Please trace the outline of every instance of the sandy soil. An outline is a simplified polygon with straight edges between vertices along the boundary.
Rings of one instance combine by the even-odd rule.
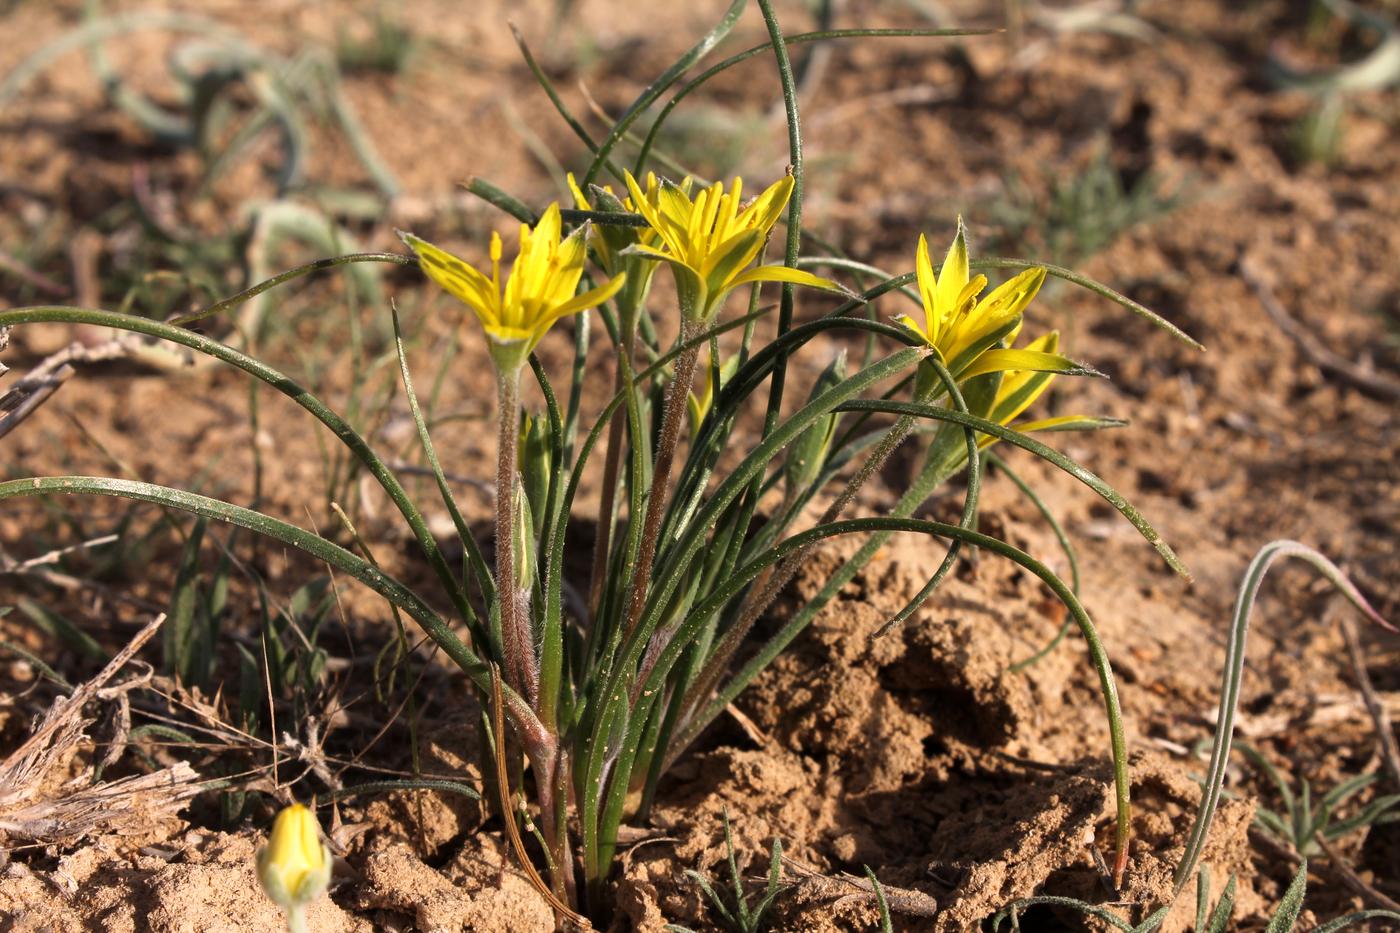
[[[1047,408],[1128,418],[1129,428],[1053,440],[1139,505],[1194,572],[1184,583],[1094,493],[1038,461],[1012,457],[1080,544],[1084,597],[1114,661],[1127,717],[1136,797],[1133,860],[1125,890],[1109,898],[1093,853],[1110,849],[1112,801],[1101,700],[1083,645],[1073,638],[1023,674],[1008,670],[1051,638],[1063,613],[1033,578],[989,556],[965,566],[903,630],[871,644],[867,637],[918,589],[937,557],[917,541],[893,542],[667,777],[651,825],[636,827],[617,885],[618,928],[714,927],[685,868],[723,874],[722,813],[729,813],[745,876],[760,877],[775,836],[791,859],[771,930],[874,930],[875,900],[855,881],[869,864],[894,894],[896,929],[968,930],[1016,897],[1052,893],[1113,902],[1127,916],[1166,890],[1198,797],[1196,743],[1210,735],[1228,612],[1245,562],[1268,539],[1297,537],[1336,558],[1383,614],[1400,615],[1400,404],[1316,365],[1260,304],[1265,290],[1316,340],[1370,378],[1399,379],[1400,131],[1394,93],[1359,99],[1333,168],[1298,164],[1289,137],[1308,100],[1272,90],[1263,75],[1272,40],[1305,35],[1294,4],[1141,3],[1155,38],[1032,33],[1015,60],[1003,38],[840,43],[805,98],[809,224],[852,254],[902,272],[919,230],[943,241],[962,212],[978,246],[1006,240],[1005,210],[1089,165],[1103,144],[1120,178],[1156,173],[1185,203],[1158,219],[1132,227],[1076,266],[1157,310],[1208,346],[1198,353],[1091,295],[1048,289],[1032,316],[1064,329],[1070,352],[1107,372],[1109,380],[1062,380]],[[499,214],[454,187],[479,175],[532,202],[556,196],[538,149],[578,167],[582,150],[522,66],[505,21],[513,18],[581,113],[585,89],[614,114],[718,16],[723,4],[653,5],[645,22],[611,0],[582,0],[557,32],[553,3],[485,3],[470,17],[454,3],[420,0],[406,22],[421,44],[404,73],[350,72],[342,86],[405,191],[389,209],[352,225],[366,248],[397,249],[392,227],[410,225],[472,255]],[[143,259],[128,206],[142,183],[191,237],[221,237],[241,223],[240,205],[276,194],[264,168],[279,158],[271,142],[205,192],[194,153],[162,146],[111,105],[81,55],[69,55],[0,110],[0,247],[89,304],[117,305]],[[302,524],[330,528],[322,448],[291,404],[263,393],[255,431],[240,374],[125,363],[87,367],[0,446],[5,474],[123,473],[263,506]],[[162,830],[13,848],[0,872],[0,930],[275,930],[280,916],[256,891],[251,859],[270,808],[226,827],[211,793]],[[505,857],[498,825],[461,797],[426,791],[343,805],[336,812],[337,882],[310,915],[312,930],[551,930],[551,911]],[[1321,789],[1381,765],[1337,623],[1346,611],[1308,572],[1283,571],[1267,585],[1250,646],[1240,734],[1293,777]],[[180,543],[145,509],[133,527],[157,531],[126,555],[64,562],[62,577],[0,575],[0,606],[26,597],[56,609],[113,649],[170,596]],[[425,382],[446,357],[439,409],[463,415],[436,436],[457,474],[489,476],[492,450],[479,425],[492,389],[476,346],[447,358],[460,314],[405,271],[385,279],[418,340],[412,359]],[[776,77],[762,58],[713,83],[693,111],[740,141],[686,150],[700,169],[769,179],[787,162]],[[1293,869],[1248,839],[1253,804],[1280,805],[1256,769],[1240,765],[1206,854],[1217,890],[1235,873],[1240,928],[1259,928]],[[381,601],[345,586],[331,675],[354,701],[326,714],[325,755],[352,758],[385,718],[348,646],[383,645],[393,626]],[[364,30],[373,5],[209,1],[188,5],[284,55],[335,42],[338,19]],[[445,664],[433,664],[418,689],[423,770],[477,780],[478,712]],[[76,499],[65,516],[32,501],[0,510],[0,546],[17,561],[108,531],[125,507]],[[344,282],[329,278],[298,287],[274,306],[294,343],[344,348],[344,324]],[[1065,572],[1053,534],[1003,475],[985,487],[985,526]],[[9,752],[56,695],[27,661],[0,666],[0,751]],[[10,5],[0,74],[80,20],[80,3]],[[428,579],[386,506],[362,484],[348,489],[386,567],[410,582]],[[1377,890],[1400,898],[1396,835],[1382,827],[1338,839],[1338,850]],[[154,95],[169,95],[167,33],[110,42],[112,64]],[[334,126],[313,125],[306,175],[320,185],[365,187],[365,173]],[[0,620],[0,637],[36,653],[76,683],[97,668],[14,613]],[[189,751],[202,775],[256,770],[255,791],[274,787],[265,748]],[[19,373],[84,332],[21,327],[3,360]],[[252,557],[282,600],[321,569],[269,548]],[[764,624],[775,626],[832,573],[844,546],[833,546],[808,565]],[[1400,643],[1366,635],[1370,676],[1392,707],[1400,689]],[[1319,920],[1361,907],[1361,899],[1318,874],[1306,906]],[[841,3],[838,25],[918,24],[903,6]],[[407,451],[413,428],[397,394],[373,426],[376,441]],[[409,731],[398,724],[364,758],[373,768],[409,769]],[[348,398],[348,363],[335,351],[311,381],[334,404]],[[247,636],[259,619],[254,589],[238,581],[225,630]],[[0,276],[0,301],[9,307],[45,298],[34,285]],[[113,734],[104,718],[69,767],[80,774]],[[997,5],[948,4],[959,23],[995,25]],[[891,465],[867,508],[887,505],[909,459]],[[1034,912],[1026,929],[1083,928],[1071,914]],[[732,46],[762,42],[762,20],[750,10]],[[571,337],[561,330],[542,346],[545,360],[564,360]],[[304,374],[296,347],[272,346],[272,361]],[[795,2],[780,7],[794,31],[811,22]],[[462,497],[486,536],[486,499]],[[383,308],[364,309],[367,333],[383,333]],[[953,489],[930,512],[955,515],[961,499]],[[827,362],[815,356],[797,364],[799,384]],[[323,776],[310,773],[295,792],[325,792]],[[282,759],[280,784],[310,768]],[[216,291],[243,285],[236,263]],[[1167,928],[1189,928],[1186,903]],[[120,774],[146,768],[127,754]],[[380,368],[372,395],[395,375]],[[152,748],[163,766],[180,752]],[[1033,234],[1015,248],[1046,249]]]

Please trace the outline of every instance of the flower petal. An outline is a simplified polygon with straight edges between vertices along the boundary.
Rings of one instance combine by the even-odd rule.
[[[626,273],[620,273],[603,285],[591,289],[552,309],[549,316],[551,324],[564,317],[598,306],[612,297],[623,287],[626,281]]]
[[[1068,375],[1085,375],[1094,371],[1062,355],[1029,349],[992,349],[981,354],[957,375],[959,379],[966,379],[992,372],[1021,371],[1054,373]]]
[[[468,305],[486,325],[499,323],[499,294],[491,280],[458,257],[414,235],[401,231],[399,235],[415,254],[424,273],[456,298]]]
[[[765,190],[744,210],[737,216],[735,224],[767,232],[772,228],[790,199],[795,183],[793,176],[786,175]]]
[[[669,244],[668,234],[663,231],[663,221],[658,207],[660,200],[660,191],[658,190],[655,200],[648,198],[629,171],[624,170],[625,180],[633,207],[646,219],[650,227],[662,236],[663,240]]]
[[[937,301],[937,279],[933,270],[926,236],[921,232],[916,253],[916,270],[920,293],[924,308],[925,326],[921,331],[927,338],[930,345],[934,345],[942,322]]]
[[[1068,415],[1055,417],[1028,422],[1014,426],[1017,431],[1023,434],[1038,432],[1058,432],[1088,430],[1098,430],[1125,426],[1128,423],[1119,419],[1082,415]],[[987,448],[1001,439],[985,436],[979,440],[979,448]]]
[[[946,316],[954,314],[957,310],[957,301],[962,291],[969,284],[969,265],[965,226],[960,215],[957,224],[957,232],[938,274],[936,294],[940,314]]]
[[[1046,277],[1046,270],[1042,267],[1036,267],[1022,272],[996,288],[982,300],[979,306],[999,315],[1013,315],[1021,313],[1039,291]]]
[[[741,274],[728,284],[731,289],[756,282],[772,281],[801,285],[845,294],[846,290],[839,284],[820,277],[807,271],[780,265],[766,265],[757,267]]]
[[[744,230],[725,241],[717,245],[706,255],[700,271],[707,281],[711,289],[727,288],[728,280],[734,277],[757,256],[761,249],[764,237],[763,232],[758,230]]]

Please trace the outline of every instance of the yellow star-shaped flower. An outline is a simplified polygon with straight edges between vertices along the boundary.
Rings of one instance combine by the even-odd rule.
[[[493,234],[490,246],[491,274],[489,278],[463,260],[409,233],[400,233],[406,244],[414,251],[425,274],[473,310],[485,330],[494,361],[504,374],[517,372],[550,327],[561,318],[587,310],[609,299],[625,284],[626,274],[616,275],[606,284],[577,295],[586,256],[586,228],[580,228],[561,240],[562,222],[558,203],[551,204],[533,228],[522,224],[519,235],[520,247],[503,290],[500,273],[502,245],[499,235]]]
[[[1020,329],[1023,313],[1038,292],[1047,274],[1041,266],[1023,271],[984,296],[980,295],[989,283],[985,275],[970,276],[965,227],[959,217],[957,232],[939,272],[934,272],[925,235],[920,236],[916,256],[916,273],[924,311],[922,324],[905,314],[895,319],[919,335],[932,348],[960,383],[982,374],[1014,370],[1026,373],[1090,374],[1094,371],[1056,353],[1057,339],[1041,338],[1024,349],[1010,349]]]
[[[692,323],[705,323],[716,314],[727,294],[746,284],[767,281],[785,282],[841,292],[840,286],[808,272],[780,265],[764,265],[748,270],[792,195],[794,180],[788,175],[768,188],[741,210],[743,183],[737,176],[728,191],[722,182],[702,190],[692,200],[688,180],[679,186],[664,179],[651,199],[629,172],[624,174],[632,202],[659,237],[660,246],[640,242],[627,248],[623,253],[648,257],[669,263],[674,273],[683,314]]]

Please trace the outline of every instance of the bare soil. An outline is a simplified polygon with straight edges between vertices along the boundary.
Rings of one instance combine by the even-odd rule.
[[[1120,180],[1153,173],[1185,203],[1121,233],[1075,267],[1157,310],[1208,347],[1199,353],[1090,294],[1047,288],[1031,316],[1111,379],[1061,379],[1045,409],[1124,417],[1128,428],[1051,438],[1146,513],[1194,573],[1183,582],[1091,490],[1040,462],[1012,456],[1080,546],[1083,595],[1116,667],[1133,759],[1134,845],[1125,889],[1112,895],[1094,854],[1112,854],[1112,785],[1098,681],[1076,636],[1021,674],[1009,670],[1052,638],[1064,612],[1036,579],[988,554],[963,566],[904,628],[873,642],[869,636],[916,592],[941,555],[916,540],[894,540],[670,773],[649,825],[633,827],[617,886],[617,929],[716,928],[688,868],[725,878],[722,818],[727,812],[745,877],[761,877],[774,837],[789,859],[770,930],[875,930],[865,865],[889,888],[897,929],[971,930],[1013,899],[1048,893],[1106,902],[1130,918],[1165,895],[1199,796],[1197,744],[1211,735],[1226,624],[1243,566],[1265,541],[1296,537],[1335,558],[1385,616],[1400,617],[1400,403],[1364,383],[1400,379],[1400,113],[1393,90],[1357,98],[1334,166],[1302,165],[1289,141],[1309,99],[1273,89],[1264,74],[1273,42],[1309,36],[1295,3],[1142,2],[1152,39],[1030,30],[1018,55],[1005,38],[838,42],[805,97],[809,225],[853,255],[899,272],[909,269],[918,231],[944,241],[962,212],[978,248],[1006,242],[1005,207],[1041,199],[1106,149]],[[523,66],[506,23],[515,21],[578,113],[589,114],[582,87],[614,115],[719,16],[724,4],[577,3],[562,21],[554,5],[420,1],[402,11],[419,45],[403,73],[347,72],[341,86],[404,190],[389,208],[352,226],[364,248],[397,249],[393,228],[407,226],[477,256],[485,229],[512,225],[455,186],[478,175],[533,203],[559,196],[538,151],[577,169],[583,151]],[[366,661],[395,631],[384,604],[347,584],[334,614],[319,748],[309,746],[305,723],[279,724],[305,754],[271,756],[263,739],[223,750],[142,747],[162,767],[185,756],[206,778],[234,772],[262,797],[245,818],[225,826],[213,791],[169,822],[48,845],[15,845],[0,865],[0,930],[277,931],[281,915],[257,890],[251,862],[278,793],[324,793],[349,760],[394,774],[411,769],[410,730],[368,692]],[[271,141],[205,192],[195,153],[162,145],[107,101],[83,54],[69,54],[0,110],[0,249],[69,291],[63,301],[113,307],[144,266],[132,199],[151,196],[189,237],[217,239],[240,226],[242,205],[276,195],[267,170],[281,155]],[[87,366],[0,445],[4,478],[67,473],[130,475],[247,503],[336,535],[325,501],[328,438],[286,400],[264,391],[253,427],[247,381],[235,371],[129,362]],[[311,930],[552,930],[551,911],[508,859],[499,829],[476,804],[445,792],[417,792],[351,800],[326,821],[339,855],[336,882],[310,913]],[[1348,611],[1310,573],[1286,569],[1268,582],[1250,639],[1240,737],[1318,791],[1382,766],[1337,623]],[[135,512],[131,552],[0,575],[0,606],[27,598],[61,613],[113,651],[170,598],[181,546],[152,509]],[[434,435],[456,475],[491,476],[490,373],[469,329],[453,357],[461,314],[405,270],[384,282],[409,322],[420,384],[447,358],[438,409],[459,415]],[[682,151],[701,170],[768,180],[788,161],[772,61],[758,57],[691,98],[727,141]],[[1253,806],[1281,804],[1258,770],[1240,763],[1205,855],[1217,891],[1237,876],[1239,929],[1260,929],[1295,867],[1249,839]],[[333,406],[349,398],[345,282],[326,277],[293,286],[271,311],[287,321],[271,361],[306,376],[296,344],[330,350],[309,380]],[[367,31],[373,4],[182,3],[285,55]],[[420,768],[478,784],[479,709],[440,659],[416,687]],[[0,552],[19,562],[109,532],[127,507],[80,499],[0,508]],[[1005,477],[993,473],[984,489],[984,527],[1067,572],[1051,530]],[[0,755],[16,748],[57,694],[29,661],[7,659],[0,668]],[[81,21],[80,2],[17,3],[5,10],[0,74]],[[428,581],[389,505],[359,483],[344,490],[385,568],[411,583]],[[1338,854],[1375,890],[1400,898],[1400,841],[1383,826],[1339,838]],[[165,62],[178,40],[149,31],[109,42],[111,64],[136,85],[172,104]],[[75,684],[100,667],[14,612],[0,619],[0,638],[34,653]],[[364,170],[330,122],[313,124],[306,177],[321,185],[366,187]],[[235,546],[283,600],[323,567],[239,539]],[[95,344],[100,335],[32,325],[16,329],[3,361],[19,374],[73,339]],[[854,544],[836,544],[811,561],[762,625],[775,627],[823,583]],[[1388,707],[1400,703],[1400,642],[1364,633],[1369,673]],[[1304,921],[1369,906],[1322,869],[1314,874]],[[414,433],[399,393],[371,421],[373,440],[409,458]],[[1352,369],[1324,370],[1265,311],[1261,290]],[[838,3],[838,26],[924,25],[902,5]],[[236,573],[224,631],[256,646],[257,591]],[[117,731],[104,704],[61,779],[90,771]],[[0,270],[3,307],[48,301],[40,287]],[[948,3],[958,24],[999,26],[1001,4]],[[872,515],[892,501],[913,454],[890,468],[865,506]],[[1078,915],[1037,908],[1025,929],[1084,929]],[[764,41],[762,19],[751,9],[725,50]],[[186,724],[229,699],[191,694],[178,709]],[[488,499],[468,489],[460,497],[485,540]],[[562,370],[573,336],[561,328],[541,348]],[[1351,53],[1345,37],[1322,33],[1303,54]],[[790,32],[812,28],[803,4],[779,4]],[[386,307],[362,308],[367,334],[383,334]],[[228,294],[245,284],[236,260],[214,290]],[[827,362],[816,354],[795,364],[799,386]],[[931,515],[958,514],[957,489],[930,506]],[[1189,929],[1192,907],[1184,897],[1167,928]],[[1033,233],[1012,245],[1033,255],[1049,246]],[[130,750],[113,774],[149,770]],[[396,375],[381,365],[370,381],[376,393]],[[578,514],[593,515],[597,491],[585,488]],[[236,695],[237,659],[218,667]],[[602,391],[612,377],[601,361],[590,375]],[[288,248],[279,268],[311,257]]]

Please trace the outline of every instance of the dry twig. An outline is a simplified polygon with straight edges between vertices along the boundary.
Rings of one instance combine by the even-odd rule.
[[[855,898],[864,901],[874,902],[877,898],[873,884],[867,879],[844,873],[832,876],[823,874],[783,854],[782,863],[803,882],[813,886],[819,894],[829,895],[839,901]],[[897,888],[882,883],[881,887],[891,911],[902,915],[926,918],[932,918],[938,916],[938,904],[935,898],[924,892],[913,889]]]
[[[95,346],[89,346],[76,342],[49,356],[0,396],[0,438],[5,436],[56,392],[75,372],[73,364],[96,362],[126,357],[138,341],[132,336],[123,336]]]
[[[1383,373],[1373,371],[1346,359],[1325,346],[1292,317],[1265,283],[1255,274],[1251,262],[1246,259],[1240,263],[1240,272],[1243,279],[1254,291],[1261,305],[1280,330],[1293,340],[1305,358],[1320,369],[1333,375],[1364,393],[1383,400],[1400,400],[1400,381]]]
[[[1358,687],[1375,726],[1382,759],[1394,792],[1400,792],[1400,757],[1388,711],[1370,680],[1354,622],[1349,618],[1344,618],[1340,622]]]

